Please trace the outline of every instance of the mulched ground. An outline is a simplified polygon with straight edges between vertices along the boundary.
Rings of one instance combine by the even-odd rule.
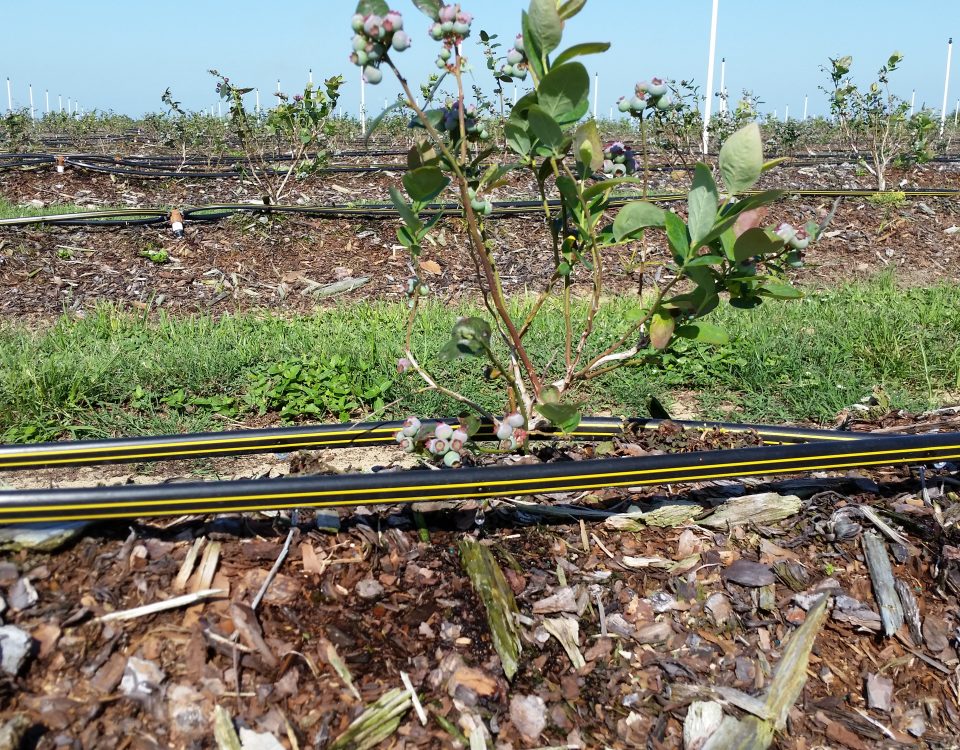
[[[322,220],[287,216],[267,222],[248,215],[213,224],[188,224],[185,239],[178,240],[165,228],[92,229],[63,227],[0,229],[0,315],[25,320],[43,319],[67,311],[82,315],[104,301],[137,310],[162,308],[174,312],[227,312],[261,307],[301,314],[333,300],[400,299],[409,271],[408,259],[395,238],[396,220]],[[808,255],[808,266],[795,276],[802,283],[831,286],[840,282],[870,277],[891,267],[902,284],[920,284],[960,278],[960,232],[948,232],[960,223],[960,210],[953,199],[912,199],[899,206],[877,206],[863,199],[844,199],[825,234]],[[115,205],[139,207],[253,200],[257,193],[235,180],[161,181],[113,179],[109,176],[71,171],[64,175],[42,172],[0,172],[0,195],[14,202],[73,202],[93,208]],[[511,291],[538,290],[552,271],[548,231],[541,221],[529,217],[491,220],[489,230],[499,249],[505,286]],[[440,273],[423,272],[442,299],[472,298],[478,288],[466,254],[466,240],[460,220],[443,221],[422,259],[436,262]],[[346,203],[359,200],[386,200],[388,186],[399,183],[400,174],[335,175],[298,183],[289,201],[308,203]],[[780,168],[764,178],[764,186],[869,187],[870,183],[850,166]],[[795,198],[773,207],[770,221],[803,222],[824,217],[833,205],[830,199]],[[628,266],[635,247],[612,250],[605,264],[610,290],[636,289],[638,272]],[[951,165],[927,165],[909,173],[909,185],[960,186],[960,173]],[[677,190],[688,184],[689,172],[659,174],[653,188]],[[325,297],[327,286],[346,280],[364,282],[352,291]],[[665,239],[653,232],[648,241],[651,258],[666,257]],[[507,198],[531,189],[522,180],[493,197]],[[169,260],[156,264],[143,254],[163,250]]]

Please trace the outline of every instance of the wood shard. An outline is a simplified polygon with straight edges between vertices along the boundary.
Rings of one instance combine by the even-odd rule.
[[[861,540],[866,564],[869,572],[885,635],[889,637],[895,634],[904,623],[904,613],[900,598],[897,594],[890,561],[882,538],[876,533],[871,531],[863,534]]]

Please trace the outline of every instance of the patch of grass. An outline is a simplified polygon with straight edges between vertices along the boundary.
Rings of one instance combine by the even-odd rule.
[[[59,214],[81,213],[93,210],[86,207],[71,203],[46,205],[38,208],[33,206],[13,203],[0,196],[0,220],[6,219],[32,217]]]
[[[386,416],[451,414],[458,406],[437,393],[421,393],[417,377],[396,375],[396,361],[402,352],[406,308],[397,302],[346,305],[289,320],[267,314],[144,319],[106,307],[80,320],[64,318],[41,332],[10,325],[0,328],[0,435],[6,441],[44,440],[62,436],[93,437],[218,429],[263,407],[280,411],[279,401],[266,401],[265,374],[292,363],[338,363],[339,371],[355,374],[358,417],[378,399],[401,401]],[[710,319],[731,332],[731,344],[709,348],[682,342],[672,352],[652,354],[646,366],[626,368],[587,384],[575,395],[590,413],[606,409],[616,414],[644,414],[651,394],[669,406],[682,393],[702,416],[737,421],[826,421],[880,384],[898,407],[920,411],[960,391],[960,290],[951,285],[901,290],[885,276],[870,283],[846,286],[790,303],[771,303],[743,313],[723,305]],[[494,411],[502,408],[500,389],[484,379],[478,361],[439,362],[437,355],[456,317],[472,310],[427,304],[413,334],[419,357],[439,378]],[[528,336],[534,361],[560,365],[563,337],[562,317],[554,309],[540,318]],[[333,419],[344,414],[344,404],[301,393],[297,381],[283,386],[299,405],[285,416]],[[596,320],[597,341],[608,341],[621,330],[632,299],[609,299]],[[313,385],[317,395],[333,392]],[[529,302],[515,300],[518,310]]]

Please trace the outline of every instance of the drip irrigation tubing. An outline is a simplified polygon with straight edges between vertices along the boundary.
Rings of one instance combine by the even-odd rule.
[[[763,476],[886,465],[937,465],[960,458],[960,432],[862,439],[849,442],[820,442],[638,457],[625,457],[527,465],[508,465],[440,470],[383,471],[376,473],[103,487],[0,491],[0,523],[88,521],[180,515],[406,503],[532,495],[648,485],[660,485],[751,476]]]
[[[358,205],[336,204],[310,206],[254,203],[225,203],[190,207],[181,209],[184,221],[217,221],[239,212],[249,212],[261,214],[278,213],[300,214],[318,218],[396,219],[400,216],[392,204],[368,204]],[[108,209],[90,212],[19,217],[0,220],[0,227],[36,224],[86,226],[125,226],[160,223],[170,216],[167,209]],[[542,212],[544,204],[542,200],[493,201],[493,217],[517,216]],[[890,191],[870,190],[796,189],[786,188],[781,191],[788,195],[807,197],[867,197],[886,194]],[[958,198],[960,189],[926,188],[896,191],[909,198]],[[459,215],[462,209],[456,202],[430,204],[423,211],[424,215]],[[649,195],[646,200],[653,202],[670,202],[686,200],[686,193]],[[610,198],[608,208],[622,208],[625,204],[641,199],[640,195]],[[551,207],[560,207],[559,199],[553,199],[546,202]],[[742,194],[746,196],[757,194],[761,191],[749,191]]]
[[[293,427],[94,440],[68,441],[21,445],[0,445],[0,471],[161,460],[172,460],[310,449],[387,445],[395,443],[394,435],[404,425],[401,421],[328,424]],[[686,431],[718,430],[733,433],[755,432],[767,445],[817,441],[848,442],[864,439],[871,434],[853,432],[755,424],[637,418],[629,419],[585,417],[574,431],[564,436],[581,440],[604,439],[656,429],[668,421]],[[495,428],[491,421],[483,421],[475,437],[479,440],[494,440]],[[548,433],[531,433],[533,440],[553,439],[558,436]],[[438,420],[425,420],[423,424],[432,429]],[[456,419],[446,419],[450,423],[456,423]]]

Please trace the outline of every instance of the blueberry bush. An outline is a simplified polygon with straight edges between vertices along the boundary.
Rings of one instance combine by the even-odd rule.
[[[590,77],[580,57],[607,52],[608,42],[580,43],[562,50],[564,27],[585,6],[585,0],[532,0],[520,18],[520,32],[506,58],[501,76],[530,80],[534,89],[515,102],[504,128],[509,163],[487,163],[493,152],[485,125],[465,97],[464,74],[471,68],[462,44],[471,33],[473,17],[458,5],[432,0],[414,0],[414,5],[428,17],[425,36],[439,45],[436,61],[441,77],[452,77],[457,95],[435,107],[421,107],[399,67],[399,55],[411,45],[410,24],[383,0],[361,0],[353,17],[353,63],[362,67],[367,83],[378,83],[388,71],[396,77],[421,138],[408,154],[409,171],[402,178],[405,194],[395,188],[390,193],[403,221],[397,233],[415,272],[406,286],[409,309],[405,353],[397,368],[483,415],[493,418],[502,451],[524,447],[530,429],[572,432],[580,421],[580,409],[573,397],[577,385],[625,366],[638,366],[683,338],[715,344],[726,342],[727,334],[704,318],[725,299],[736,308],[752,308],[769,299],[787,299],[801,296],[785,279],[786,268],[799,262],[817,227],[763,226],[767,206],[780,197],[777,191],[752,192],[763,171],[774,165],[764,162],[759,127],[753,123],[728,136],[720,152],[718,166],[723,192],[710,166],[697,163],[684,217],[646,200],[630,201],[610,221],[610,199],[617,187],[641,184],[634,153],[621,143],[602,145],[594,119],[584,119],[588,112]],[[458,200],[469,238],[468,256],[482,294],[484,314],[458,319],[440,357],[477,359],[504,386],[504,417],[495,419],[469,398],[435,379],[429,363],[416,356],[412,338],[418,307],[429,289],[419,272],[424,241],[438,220],[424,213],[430,203],[440,198]],[[489,195],[515,172],[527,172],[536,181],[551,239],[549,276],[521,316],[512,312],[501,286],[498,247],[487,231],[493,205]],[[608,258],[621,246],[639,247],[644,261],[635,304],[614,336],[597,341],[596,320],[606,291]],[[458,429],[445,424],[428,429],[412,417],[395,437],[407,451],[422,451],[454,466],[463,459],[463,446],[478,422],[465,418]],[[552,360],[535,363],[524,343],[536,318],[550,309],[562,309],[565,345]],[[620,108],[640,118],[671,111],[674,101],[665,80],[656,77],[638,84],[632,97],[621,100]],[[670,259],[651,261],[650,243],[666,244]],[[574,295],[587,299],[585,314],[574,314]]]

